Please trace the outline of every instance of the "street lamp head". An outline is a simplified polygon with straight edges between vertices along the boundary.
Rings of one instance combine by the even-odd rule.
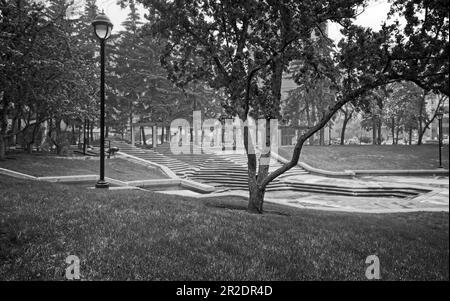
[[[101,40],[105,40],[109,38],[110,37],[113,26],[109,18],[105,15],[103,11],[98,15],[97,15],[95,19],[92,23],[96,36]]]
[[[440,107],[437,112],[436,115],[437,119],[440,120],[443,118],[444,112],[442,107]]]

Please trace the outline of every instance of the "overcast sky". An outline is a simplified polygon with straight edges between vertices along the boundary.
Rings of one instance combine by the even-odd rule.
[[[357,18],[356,23],[360,25],[370,27],[376,30],[379,29],[382,23],[386,18],[390,7],[387,0],[374,0],[369,3],[369,7]],[[121,23],[125,20],[129,11],[128,9],[122,10],[119,5],[116,4],[117,0],[97,0],[97,4],[100,10],[104,9],[105,13],[109,16],[114,25],[114,31],[118,31],[122,29]],[[329,24],[329,36],[337,42],[341,37],[339,25],[335,24]],[[140,8],[140,12],[142,17],[145,12],[144,8]]]

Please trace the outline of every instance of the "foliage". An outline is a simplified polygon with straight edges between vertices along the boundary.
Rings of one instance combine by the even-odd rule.
[[[419,110],[424,93],[424,91],[412,82],[402,82],[400,83],[394,83],[389,86],[391,92],[389,96],[386,100],[386,103],[384,107],[384,117],[386,125],[392,129],[393,133],[395,129],[400,130],[408,130],[417,129],[417,126]]]
[[[146,28],[142,23],[135,1],[129,1],[130,13],[123,24],[124,30],[113,36],[113,40],[111,48],[112,58],[110,63],[111,75],[107,82],[111,82],[109,94],[108,118],[109,124],[117,129],[121,127],[122,133],[131,117],[142,122],[152,121],[167,125],[175,118],[191,118],[193,109],[203,110],[205,114],[216,116],[220,111],[220,107],[214,104],[214,99],[218,97],[216,92],[205,86],[204,82],[200,81],[192,82],[186,85],[177,87],[168,78],[167,71],[160,65],[160,57],[165,45],[165,40],[149,35]]]
[[[283,73],[289,66],[292,61],[302,59],[314,65],[316,62],[313,55],[315,43],[311,37],[313,28],[320,31],[320,25],[330,20],[354,17],[356,4],[360,4],[364,1],[255,1],[152,1],[140,0],[150,11],[153,33],[167,41],[162,61],[169,74],[169,78],[180,86],[199,79],[206,80],[213,89],[223,89],[225,96],[222,105],[227,115],[240,117],[244,122],[248,116],[267,119],[280,117],[281,85]],[[273,178],[267,177],[268,167],[260,164],[257,174],[257,158],[249,149],[253,148],[244,137],[244,144],[248,154],[249,182],[251,193],[250,210],[262,212],[261,197],[266,186]],[[327,74],[334,71],[328,64],[322,64],[323,68],[319,68],[321,73]],[[244,136],[248,138],[248,130],[244,127]]]
[[[372,138],[366,136],[362,136],[361,138],[360,136],[360,142],[363,143],[367,144],[372,143]],[[377,168],[379,168],[378,166]]]
[[[90,66],[90,61],[86,59],[84,36],[80,33],[79,29],[83,22],[77,17],[72,8],[73,3],[69,1],[49,0],[45,2],[24,1],[20,0],[15,2],[7,1],[0,1],[2,14],[1,25],[2,38],[1,51],[1,88],[3,105],[1,111],[3,121],[9,117],[15,121],[25,120],[25,128],[19,128],[14,124],[8,135],[12,136],[31,127],[53,119],[55,127],[60,126],[60,121],[64,120],[69,123],[86,115],[92,115],[93,111],[88,108],[93,106],[93,89],[88,88],[94,83]],[[7,128],[7,123],[2,121],[0,137],[0,158],[3,158]],[[48,130],[58,132],[56,127]]]
[[[291,160],[282,167],[269,174],[267,168],[260,164],[257,172],[257,157],[250,152],[247,137],[249,132],[244,128],[244,144],[248,153],[249,183],[250,196],[249,210],[262,213],[262,201],[266,185],[280,175],[297,164],[304,142],[324,127],[337,111],[345,104],[351,102],[364,104],[370,91],[392,82],[405,80],[412,81],[425,90],[433,90],[448,94],[448,12],[442,1],[435,2],[415,0],[413,7],[407,1],[397,0],[393,3],[392,14],[396,13],[406,18],[406,29],[403,33],[394,19],[394,25],[385,25],[377,32],[353,24],[353,19],[367,1],[255,1],[231,1],[227,0],[189,1],[140,0],[149,10],[149,17],[153,34],[167,41],[162,60],[171,80],[181,87],[194,80],[206,80],[213,89],[223,89],[226,96],[222,104],[228,114],[246,120],[248,116],[260,118],[280,118],[282,75],[294,61],[300,61],[301,65],[298,81],[304,83],[319,78],[328,81],[330,87],[335,93],[332,103],[325,105],[319,120],[299,137]],[[321,40],[312,38],[313,31],[321,32],[320,25],[330,21],[341,23],[344,38],[338,45],[338,50],[317,47]],[[423,7],[427,18],[418,22],[415,12]],[[323,53],[317,53],[317,48],[324,49]]]
[[[108,122],[123,131],[128,117],[137,112],[140,120],[166,120],[195,108],[210,105],[204,112],[210,115],[237,116],[245,121],[249,117],[269,119],[281,117],[281,84],[285,73],[291,70],[293,79],[301,86],[297,96],[309,100],[317,111],[308,129],[298,139],[291,160],[275,171],[269,173],[268,167],[259,162],[247,138],[244,142],[248,155],[250,201],[249,210],[262,213],[262,201],[267,184],[297,164],[304,143],[323,128],[344,105],[351,103],[365,112],[369,112],[379,133],[387,109],[398,113],[403,107],[391,104],[384,108],[387,85],[397,82],[412,82],[427,92],[449,95],[448,72],[448,9],[445,0],[392,0],[390,21],[377,31],[355,25],[354,18],[366,4],[367,0],[327,0],[305,1],[283,0],[224,0],[192,1],[138,0],[148,9],[147,24],[140,24],[134,0],[121,0],[122,5],[130,5],[131,12],[120,35],[111,38],[108,86]],[[0,0],[1,9],[0,112],[0,159],[4,157],[5,139],[23,129],[8,129],[7,119],[25,121],[25,128],[50,120],[54,121],[50,131],[59,132],[61,121],[74,125],[86,118],[95,119],[98,86],[96,49],[92,47],[95,40],[90,23],[96,12],[95,0],[88,0],[83,13],[69,1],[48,0],[43,2]],[[341,23],[343,38],[335,48],[324,34],[323,27],[328,22]],[[401,123],[411,128],[413,117],[405,115]],[[246,139],[249,135],[247,127],[243,132]]]

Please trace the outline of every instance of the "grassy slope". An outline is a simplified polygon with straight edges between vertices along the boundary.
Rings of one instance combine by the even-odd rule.
[[[334,145],[332,146],[304,146],[301,155],[300,160],[314,167],[329,170],[336,171],[364,169],[434,169],[438,167],[438,145],[432,145],[411,146],[401,145],[383,145],[379,146],[367,145],[350,145],[340,146]],[[449,147],[445,146],[442,154],[443,164],[445,168],[449,168]],[[293,147],[280,147],[279,154],[290,160]]]
[[[74,175],[99,174],[99,160],[90,159],[86,160],[63,158],[56,158],[51,155],[34,154],[30,155],[26,154],[15,154],[7,156],[9,159],[0,162],[0,168],[4,168],[36,176],[59,176]],[[120,158],[105,159],[105,176],[119,180],[126,181],[148,179],[155,179],[168,178],[158,169],[146,167]]]
[[[82,279],[203,280],[246,280],[365,279],[365,257],[376,253],[380,259],[382,279],[449,279],[449,213],[418,213],[385,215],[337,213],[297,209],[266,204],[267,214],[253,215],[246,212],[244,199],[228,198],[199,200],[140,191],[82,191],[72,186],[29,182],[0,176],[0,279],[62,279],[66,269],[65,259],[70,253],[80,257]]]

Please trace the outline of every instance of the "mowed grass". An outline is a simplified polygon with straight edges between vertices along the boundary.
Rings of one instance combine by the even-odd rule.
[[[331,146],[304,146],[301,153],[300,160],[314,167],[322,169],[334,171],[355,170],[380,170],[387,169],[391,170],[408,169],[436,169],[439,165],[439,150],[437,145],[414,145],[410,146],[406,145],[333,145]],[[449,169],[449,146],[444,146],[442,154],[443,167]],[[290,159],[292,155],[293,147],[279,147],[279,154],[285,158]]]
[[[380,259],[381,275],[382,280],[449,280],[449,213],[366,214],[340,213],[305,210],[266,204],[266,213],[261,216],[245,212],[246,200],[237,198],[213,198],[201,200],[142,191],[81,190],[73,186],[58,184],[45,184],[0,176],[0,280],[65,280],[66,256],[74,254],[81,259],[81,280],[338,280],[365,280],[366,257],[375,253]]]
[[[85,159],[63,158],[44,153],[26,154],[22,153],[8,154],[6,161],[0,161],[0,168],[4,168],[39,177],[46,176],[62,176],[98,174],[100,161],[91,158]],[[167,178],[167,176],[158,169],[148,167],[119,158],[105,159],[105,176],[118,180],[127,181],[149,179],[156,179]]]

